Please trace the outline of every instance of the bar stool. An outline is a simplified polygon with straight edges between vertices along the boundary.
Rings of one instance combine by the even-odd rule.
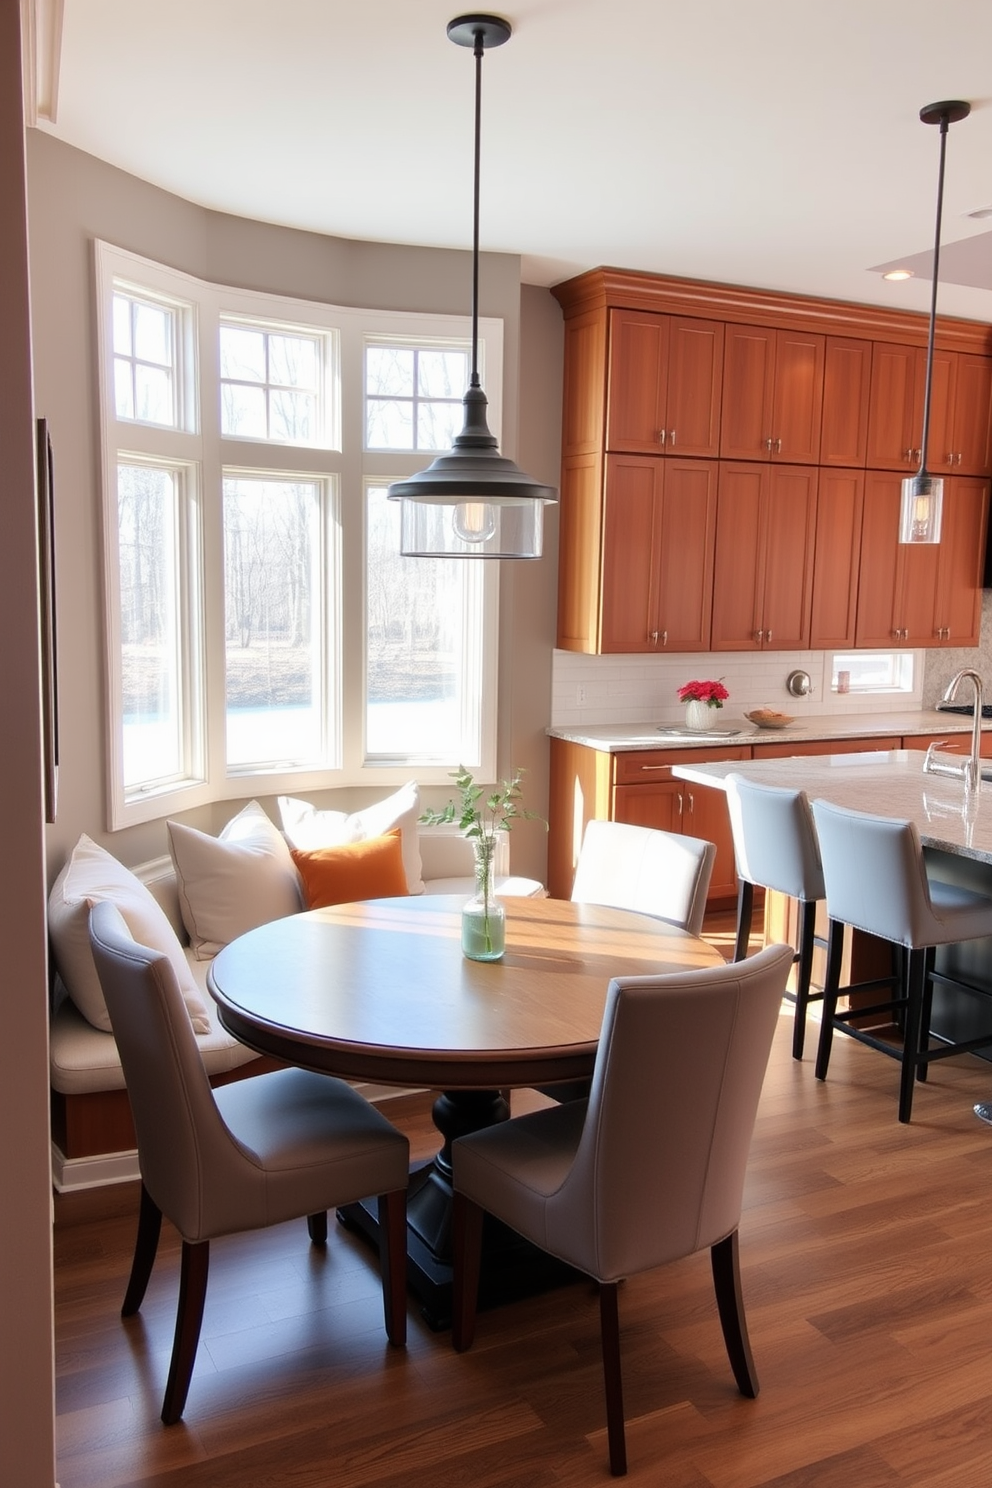
[[[918,830],[912,821],[875,816],[815,799],[812,805],[823,865],[829,923],[824,1003],[815,1073],[818,1080],[826,1079],[834,1029],[901,1061],[899,1121],[910,1122],[915,1080],[925,1081],[929,1062],[992,1044],[992,1034],[930,1049],[930,1009],[933,979],[948,983],[973,996],[990,997],[990,992],[934,971],[935,947],[992,936],[992,899],[968,889],[928,877]],[[900,968],[894,977],[840,988],[839,981],[845,926],[849,925],[901,947]],[[849,1020],[886,1011],[894,1012],[903,1024],[903,1047],[887,1042]],[[887,1002],[838,1014],[836,1005],[840,994],[894,984],[898,993]]]
[[[732,772],[726,781],[738,879],[738,912],[734,961],[745,959],[752,926],[754,886],[781,892],[799,901],[796,994],[785,993],[796,1005],[793,1036],[793,1058],[803,1057],[807,1007],[810,1001],[820,1000],[821,992],[810,992],[817,902],[826,896],[813,816],[804,791],[758,784]]]

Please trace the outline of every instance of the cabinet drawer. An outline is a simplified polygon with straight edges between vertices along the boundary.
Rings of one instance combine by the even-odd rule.
[[[753,758],[787,758],[811,755],[823,755],[895,750],[903,746],[901,738],[895,737],[870,737],[859,739],[848,738],[833,740],[808,741],[795,744],[760,744],[753,747]]]
[[[615,784],[622,785],[656,783],[672,780],[671,767],[677,764],[704,763],[709,762],[716,763],[731,760],[743,760],[751,758],[751,749],[747,746],[705,749],[642,751],[620,752],[615,755]]]

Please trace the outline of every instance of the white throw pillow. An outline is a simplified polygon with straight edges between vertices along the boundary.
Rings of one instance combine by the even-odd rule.
[[[211,1024],[204,1003],[190,972],[184,951],[167,917],[146,886],[136,876],[84,833],[55,881],[49,899],[49,929],[56,968],[75,1006],[91,1025],[105,1032],[113,1032],[89,942],[89,915],[91,904],[107,900],[116,905],[136,942],[170,957],[195,1033],[209,1033]]]
[[[295,798],[280,796],[278,801],[283,828],[291,846],[306,851],[346,844],[381,836],[398,827],[401,831],[404,868],[409,895],[424,893],[418,826],[421,811],[418,782],[410,781],[386,799],[349,815],[341,812],[320,810],[309,803]]]
[[[303,907],[298,875],[285,839],[258,803],[253,800],[214,837],[178,822],[167,822],[183,920],[197,959],[209,959],[232,940],[258,926],[300,911]]]

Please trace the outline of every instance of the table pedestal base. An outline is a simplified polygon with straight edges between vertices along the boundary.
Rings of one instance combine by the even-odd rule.
[[[420,1303],[423,1316],[433,1330],[450,1327],[452,1287],[451,1246],[451,1142],[458,1136],[508,1118],[509,1106],[498,1091],[455,1091],[442,1094],[434,1105],[433,1120],[446,1141],[433,1160],[412,1169],[408,1196],[407,1241],[408,1285]],[[488,1214],[484,1225],[479,1307],[483,1309],[579,1279],[580,1273],[537,1248]],[[377,1204],[375,1198],[338,1209],[338,1220],[378,1246]]]

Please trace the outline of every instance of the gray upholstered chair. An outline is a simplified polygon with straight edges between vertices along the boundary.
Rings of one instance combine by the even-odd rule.
[[[734,960],[746,957],[753,919],[754,887],[774,890],[799,901],[799,915],[793,1055],[798,1060],[803,1058],[807,1007],[823,995],[810,992],[817,904],[825,898],[823,873],[812,813],[804,791],[760,784],[733,773],[727,776],[727,798],[733,837],[738,881],[738,911]]]
[[[180,1419],[184,1408],[198,1343],[206,1290],[210,1239],[306,1216],[314,1243],[326,1241],[328,1208],[379,1194],[385,1327],[391,1343],[405,1343],[405,1226],[409,1141],[349,1085],[330,1077],[291,1068],[210,1089],[172,965],[165,955],[136,944],[116,906],[100,902],[90,912],[90,942],[119,1050],[135,1124],[142,1182],[137,1241],[122,1315],[131,1316],[141,1305],[154,1261],[164,1213],[182,1236],[181,1279],[175,1339],[161,1417],[168,1425]]]
[[[716,849],[712,843],[697,838],[620,822],[589,820],[584,833],[571,896],[572,901],[628,909],[655,916],[698,935],[701,930]]]
[[[817,1079],[826,1079],[834,1030],[841,1031],[863,1043],[901,1061],[899,1121],[910,1122],[915,1080],[925,1080],[929,1062],[992,1044],[992,1034],[930,1048],[930,1009],[933,979],[950,982],[964,992],[988,998],[989,993],[954,978],[940,977],[934,970],[934,948],[992,935],[992,899],[965,888],[929,878],[918,831],[913,822],[854,811],[817,799],[812,804],[823,865],[829,921],[827,963],[820,1037],[815,1070]],[[844,932],[847,924],[900,947],[899,971],[890,979],[840,987]],[[851,1025],[851,1018],[861,1019],[888,1011],[902,1023],[902,1045],[887,1042],[867,1027]],[[889,1001],[838,1013],[839,995],[880,986],[896,988]]]
[[[599,1282],[610,1463],[615,1475],[626,1471],[617,1292],[619,1280],[709,1247],[724,1339],[740,1392],[752,1398],[759,1390],[748,1339],[740,1286],[738,1237],[745,1169],[760,1093],[792,956],[791,946],[772,946],[742,963],[654,977],[623,977],[610,982],[589,1100],[548,1107],[458,1139],[453,1143],[454,1229],[453,1345],[458,1351],[469,1347],[474,1337],[483,1214],[489,1212],[534,1243]]]
[[[632,824],[593,819],[586,824],[570,898],[573,902],[596,904],[652,915],[696,935],[701,932],[716,851],[715,845],[705,840]],[[590,1088],[586,1079],[538,1087],[542,1093],[562,1102],[586,1097]]]

